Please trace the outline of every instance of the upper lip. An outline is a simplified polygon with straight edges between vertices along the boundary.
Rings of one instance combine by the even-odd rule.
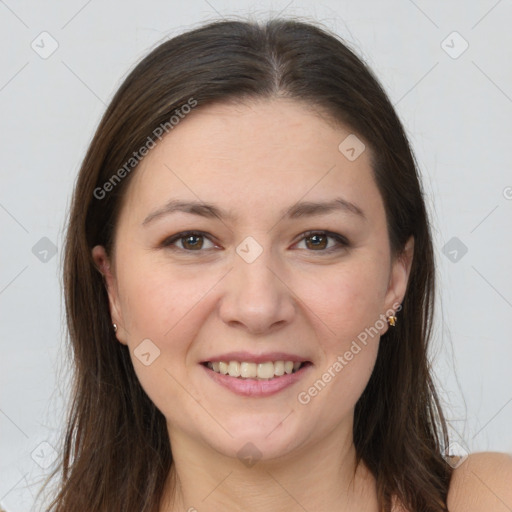
[[[254,354],[243,351],[237,351],[235,352],[231,352],[212,357],[202,361],[203,363],[210,362],[231,361],[261,363],[272,361],[283,361],[302,362],[306,362],[309,360],[299,355],[282,352],[270,352],[259,354]]]

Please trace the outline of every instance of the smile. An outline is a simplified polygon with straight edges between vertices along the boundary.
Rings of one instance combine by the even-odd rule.
[[[242,379],[247,379],[268,380],[288,374],[296,373],[305,363],[289,361],[271,361],[259,363],[232,361],[219,361],[217,362],[207,362],[206,366],[215,372],[225,375]]]
[[[221,386],[238,395],[249,397],[266,397],[284,390],[299,381],[314,366],[308,361],[301,362],[285,361],[281,360],[256,363],[243,361],[231,361],[204,362],[200,365],[204,368],[208,377]]]

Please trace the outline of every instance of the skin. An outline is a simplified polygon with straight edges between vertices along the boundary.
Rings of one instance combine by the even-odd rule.
[[[412,262],[413,240],[409,240],[402,255],[394,259],[391,254],[383,202],[371,172],[369,148],[351,162],[337,148],[351,132],[348,127],[335,127],[306,105],[281,98],[238,104],[211,105],[192,112],[144,158],[129,184],[115,233],[114,253],[108,256],[100,245],[93,248],[93,259],[106,278],[112,321],[118,325],[117,339],[130,347],[134,368],[143,388],[166,418],[175,463],[161,511],[212,510],[276,511],[315,510],[378,510],[374,480],[362,464],[356,471],[352,426],[354,408],[372,373],[380,340],[376,334],[308,404],[301,404],[296,397],[324,375],[364,329],[376,325],[381,335],[390,327],[379,319],[403,300]],[[200,362],[232,350],[245,350],[255,354],[274,351],[291,352],[313,363],[306,374],[292,386],[270,397],[241,397],[211,381]],[[143,226],[144,219],[172,198],[213,203],[237,216],[236,220],[207,218],[181,212],[159,217]],[[325,201],[341,196],[364,211],[364,218],[346,210],[286,220],[279,211],[300,201]],[[309,230],[328,231],[345,236],[350,245],[328,254],[302,235]],[[185,230],[205,231],[202,249],[191,249],[184,238],[165,248],[162,241]],[[237,254],[236,247],[249,235],[262,247],[262,253],[250,264]],[[161,353],[149,366],[144,365],[133,353],[143,339],[150,339]],[[255,465],[246,468],[236,454],[249,441],[262,455]],[[337,246],[336,239],[328,239],[329,247]],[[175,478],[176,493],[170,492]]]
[[[454,469],[448,497],[448,507],[451,512],[510,512],[512,508],[512,454],[493,452],[472,453],[458,468]]]
[[[116,229],[113,253],[108,256],[101,245],[92,249],[93,258],[107,285],[112,319],[118,326],[117,339],[130,347],[134,368],[142,386],[167,419],[174,461],[160,512],[233,510],[256,511],[335,510],[378,511],[374,478],[363,464],[356,468],[352,426],[354,407],[372,373],[380,338],[374,335],[328,384],[305,405],[296,398],[331,368],[340,355],[344,355],[358,334],[403,300],[412,262],[413,240],[409,240],[399,258],[391,257],[383,203],[372,176],[368,149],[351,162],[338,151],[338,145],[350,132],[349,128],[335,127],[305,105],[280,99],[235,105],[215,105],[195,110],[143,160],[130,184]],[[313,363],[307,375],[290,388],[267,398],[239,397],[212,382],[198,362],[231,350],[245,350],[257,354],[275,350],[294,353]],[[512,511],[512,455],[499,453],[472,453],[453,473],[448,498],[449,512]],[[236,221],[202,218],[185,213],[163,216],[143,226],[145,217],[172,198],[212,202],[237,215]],[[357,205],[364,213],[364,219],[345,211],[288,220],[277,212],[302,200],[331,200],[336,194]],[[302,234],[308,230],[327,230],[346,236],[350,245],[327,255]],[[182,238],[174,243],[181,251],[162,246],[161,241],[184,230],[206,231],[208,238],[198,238],[199,253]],[[248,236],[253,237],[264,251],[250,264],[239,256],[234,249]],[[161,354],[148,365],[143,365],[133,352],[148,337]],[[247,468],[237,456],[237,451],[249,441],[258,449],[261,459]],[[334,239],[321,239],[329,247],[338,245]],[[394,511],[408,512],[395,503]],[[380,335],[389,328],[384,322]]]

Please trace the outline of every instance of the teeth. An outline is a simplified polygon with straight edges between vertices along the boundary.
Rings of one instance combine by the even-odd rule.
[[[228,367],[228,372],[230,376],[237,377],[241,375],[241,366],[239,362],[235,361],[230,361]]]
[[[274,377],[274,363],[270,362],[266,362],[264,363],[259,363],[257,366],[257,377],[261,379],[269,379]]]
[[[257,377],[257,365],[253,363],[243,362],[242,362],[240,366],[240,373],[241,377],[246,378],[253,378]]]
[[[284,366],[284,361],[276,361],[274,364],[274,373],[276,376],[280,376],[284,375],[285,371]]]
[[[300,368],[302,363],[290,361],[281,361],[258,363],[231,361],[222,361],[218,362],[208,362],[207,366],[215,372],[234,377],[266,380],[281,376],[293,373]]]
[[[227,374],[228,372],[228,364],[225,362],[221,362],[223,361],[219,362],[219,372],[222,374]]]

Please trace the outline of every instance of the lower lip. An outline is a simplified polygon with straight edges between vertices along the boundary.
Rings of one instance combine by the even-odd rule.
[[[201,365],[207,373],[207,375],[217,383],[223,386],[238,395],[254,397],[266,397],[277,393],[289,387],[301,379],[312,365],[307,364],[294,373],[276,377],[270,380],[244,379],[218,373],[210,369],[206,365]]]

